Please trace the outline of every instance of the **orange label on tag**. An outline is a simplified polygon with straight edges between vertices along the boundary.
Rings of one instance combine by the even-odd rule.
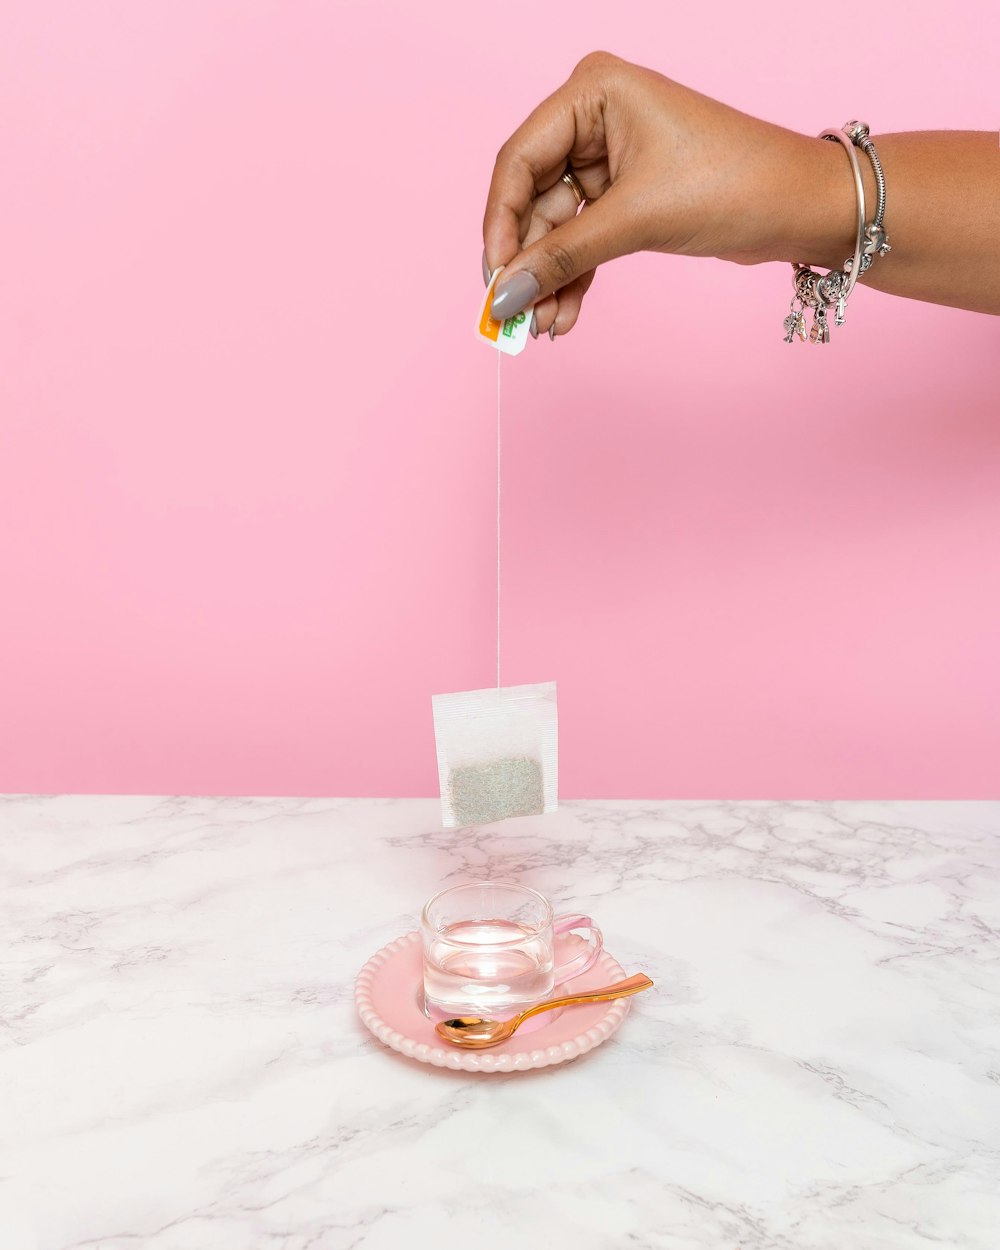
[[[481,309],[477,326],[477,337],[505,354],[516,355],[524,348],[529,333],[532,313],[531,309],[524,310],[503,321],[498,321],[492,316],[491,309],[494,288],[503,267],[499,267],[493,274],[487,289]]]
[[[491,282],[486,301],[483,308],[479,324],[479,332],[481,336],[496,342],[501,330],[501,323],[493,318],[490,311],[493,283]]]

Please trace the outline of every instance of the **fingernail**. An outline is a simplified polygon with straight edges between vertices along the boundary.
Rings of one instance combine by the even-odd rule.
[[[512,316],[534,302],[539,292],[539,284],[530,272],[523,270],[506,278],[501,278],[494,289],[491,310],[492,316],[497,320],[504,320]]]
[[[491,274],[486,255],[485,248],[482,254],[482,270],[484,285],[488,287]]]
[[[549,339],[555,342],[556,334],[556,327],[554,323],[553,323],[548,332]]]
[[[529,332],[534,339],[537,339],[538,335],[536,316],[533,311],[532,314],[529,326]]]

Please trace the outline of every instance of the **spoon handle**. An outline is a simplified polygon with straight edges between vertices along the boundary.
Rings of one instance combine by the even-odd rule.
[[[566,1006],[592,1002],[608,1001],[636,994],[653,986],[652,980],[644,974],[635,974],[627,979],[605,987],[561,997],[538,1004],[520,1013],[516,1020],[515,1029],[529,1017],[543,1012]]]

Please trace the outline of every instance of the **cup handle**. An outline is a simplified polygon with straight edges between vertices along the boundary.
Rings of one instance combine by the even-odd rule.
[[[590,940],[587,948],[566,962],[556,966],[553,985],[557,986],[588,971],[595,963],[603,948],[603,936],[600,930],[589,916],[573,914],[556,917],[553,923],[553,933],[554,937],[580,929],[588,929],[590,933]]]

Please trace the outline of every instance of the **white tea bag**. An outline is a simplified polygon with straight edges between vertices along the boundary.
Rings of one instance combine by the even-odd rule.
[[[555,682],[510,687],[499,687],[432,696],[444,828],[491,823],[510,817],[548,813],[557,809],[557,711]]]

